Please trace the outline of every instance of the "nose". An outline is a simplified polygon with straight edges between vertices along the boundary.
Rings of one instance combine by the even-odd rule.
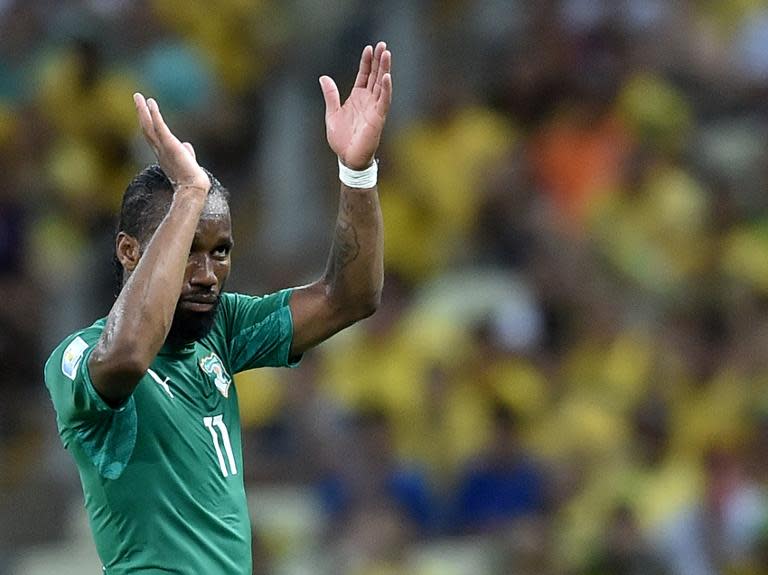
[[[198,257],[192,258],[190,262],[192,268],[190,278],[190,284],[194,286],[201,287],[209,289],[215,287],[217,283],[217,278],[214,272],[214,267],[210,257],[206,255],[201,255]]]

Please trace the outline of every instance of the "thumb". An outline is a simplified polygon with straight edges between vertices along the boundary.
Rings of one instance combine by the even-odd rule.
[[[333,79],[327,76],[321,76],[319,79],[325,102],[326,110],[325,114],[326,119],[340,108],[340,98],[338,89]]]

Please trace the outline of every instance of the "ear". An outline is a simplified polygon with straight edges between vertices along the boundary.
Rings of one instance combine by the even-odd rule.
[[[134,237],[123,232],[118,232],[116,239],[116,254],[118,259],[127,273],[133,272],[137,265],[141,255],[141,251],[139,241]]]

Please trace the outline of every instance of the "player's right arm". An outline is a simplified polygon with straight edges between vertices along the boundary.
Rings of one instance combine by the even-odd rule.
[[[146,246],[140,246],[138,239],[121,232],[116,239],[117,256],[126,270],[128,278],[109,314],[102,334],[89,356],[87,365],[94,388],[109,405],[118,405],[129,397],[163,345],[169,331],[182,287],[185,269],[196,229],[211,184],[208,175],[198,164],[191,145],[179,141],[167,127],[154,100],[145,100],[141,94],[136,94],[134,98],[141,127],[147,141],[153,149],[162,169],[174,184],[173,199],[169,210]]]

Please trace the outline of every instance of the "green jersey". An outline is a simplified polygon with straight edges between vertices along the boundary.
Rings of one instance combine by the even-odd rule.
[[[129,398],[118,408],[109,407],[95,390],[89,376],[88,359],[106,324],[105,318],[65,339],[54,351],[45,365],[45,381],[57,414],[57,426],[64,445],[74,456],[80,476],[92,531],[105,574],[251,574],[251,532],[242,473],[241,434],[237,395],[231,378],[237,372],[263,366],[288,366],[293,325],[288,303],[292,291],[286,290],[262,298],[223,293],[214,325],[207,337],[179,349],[162,349]]]

